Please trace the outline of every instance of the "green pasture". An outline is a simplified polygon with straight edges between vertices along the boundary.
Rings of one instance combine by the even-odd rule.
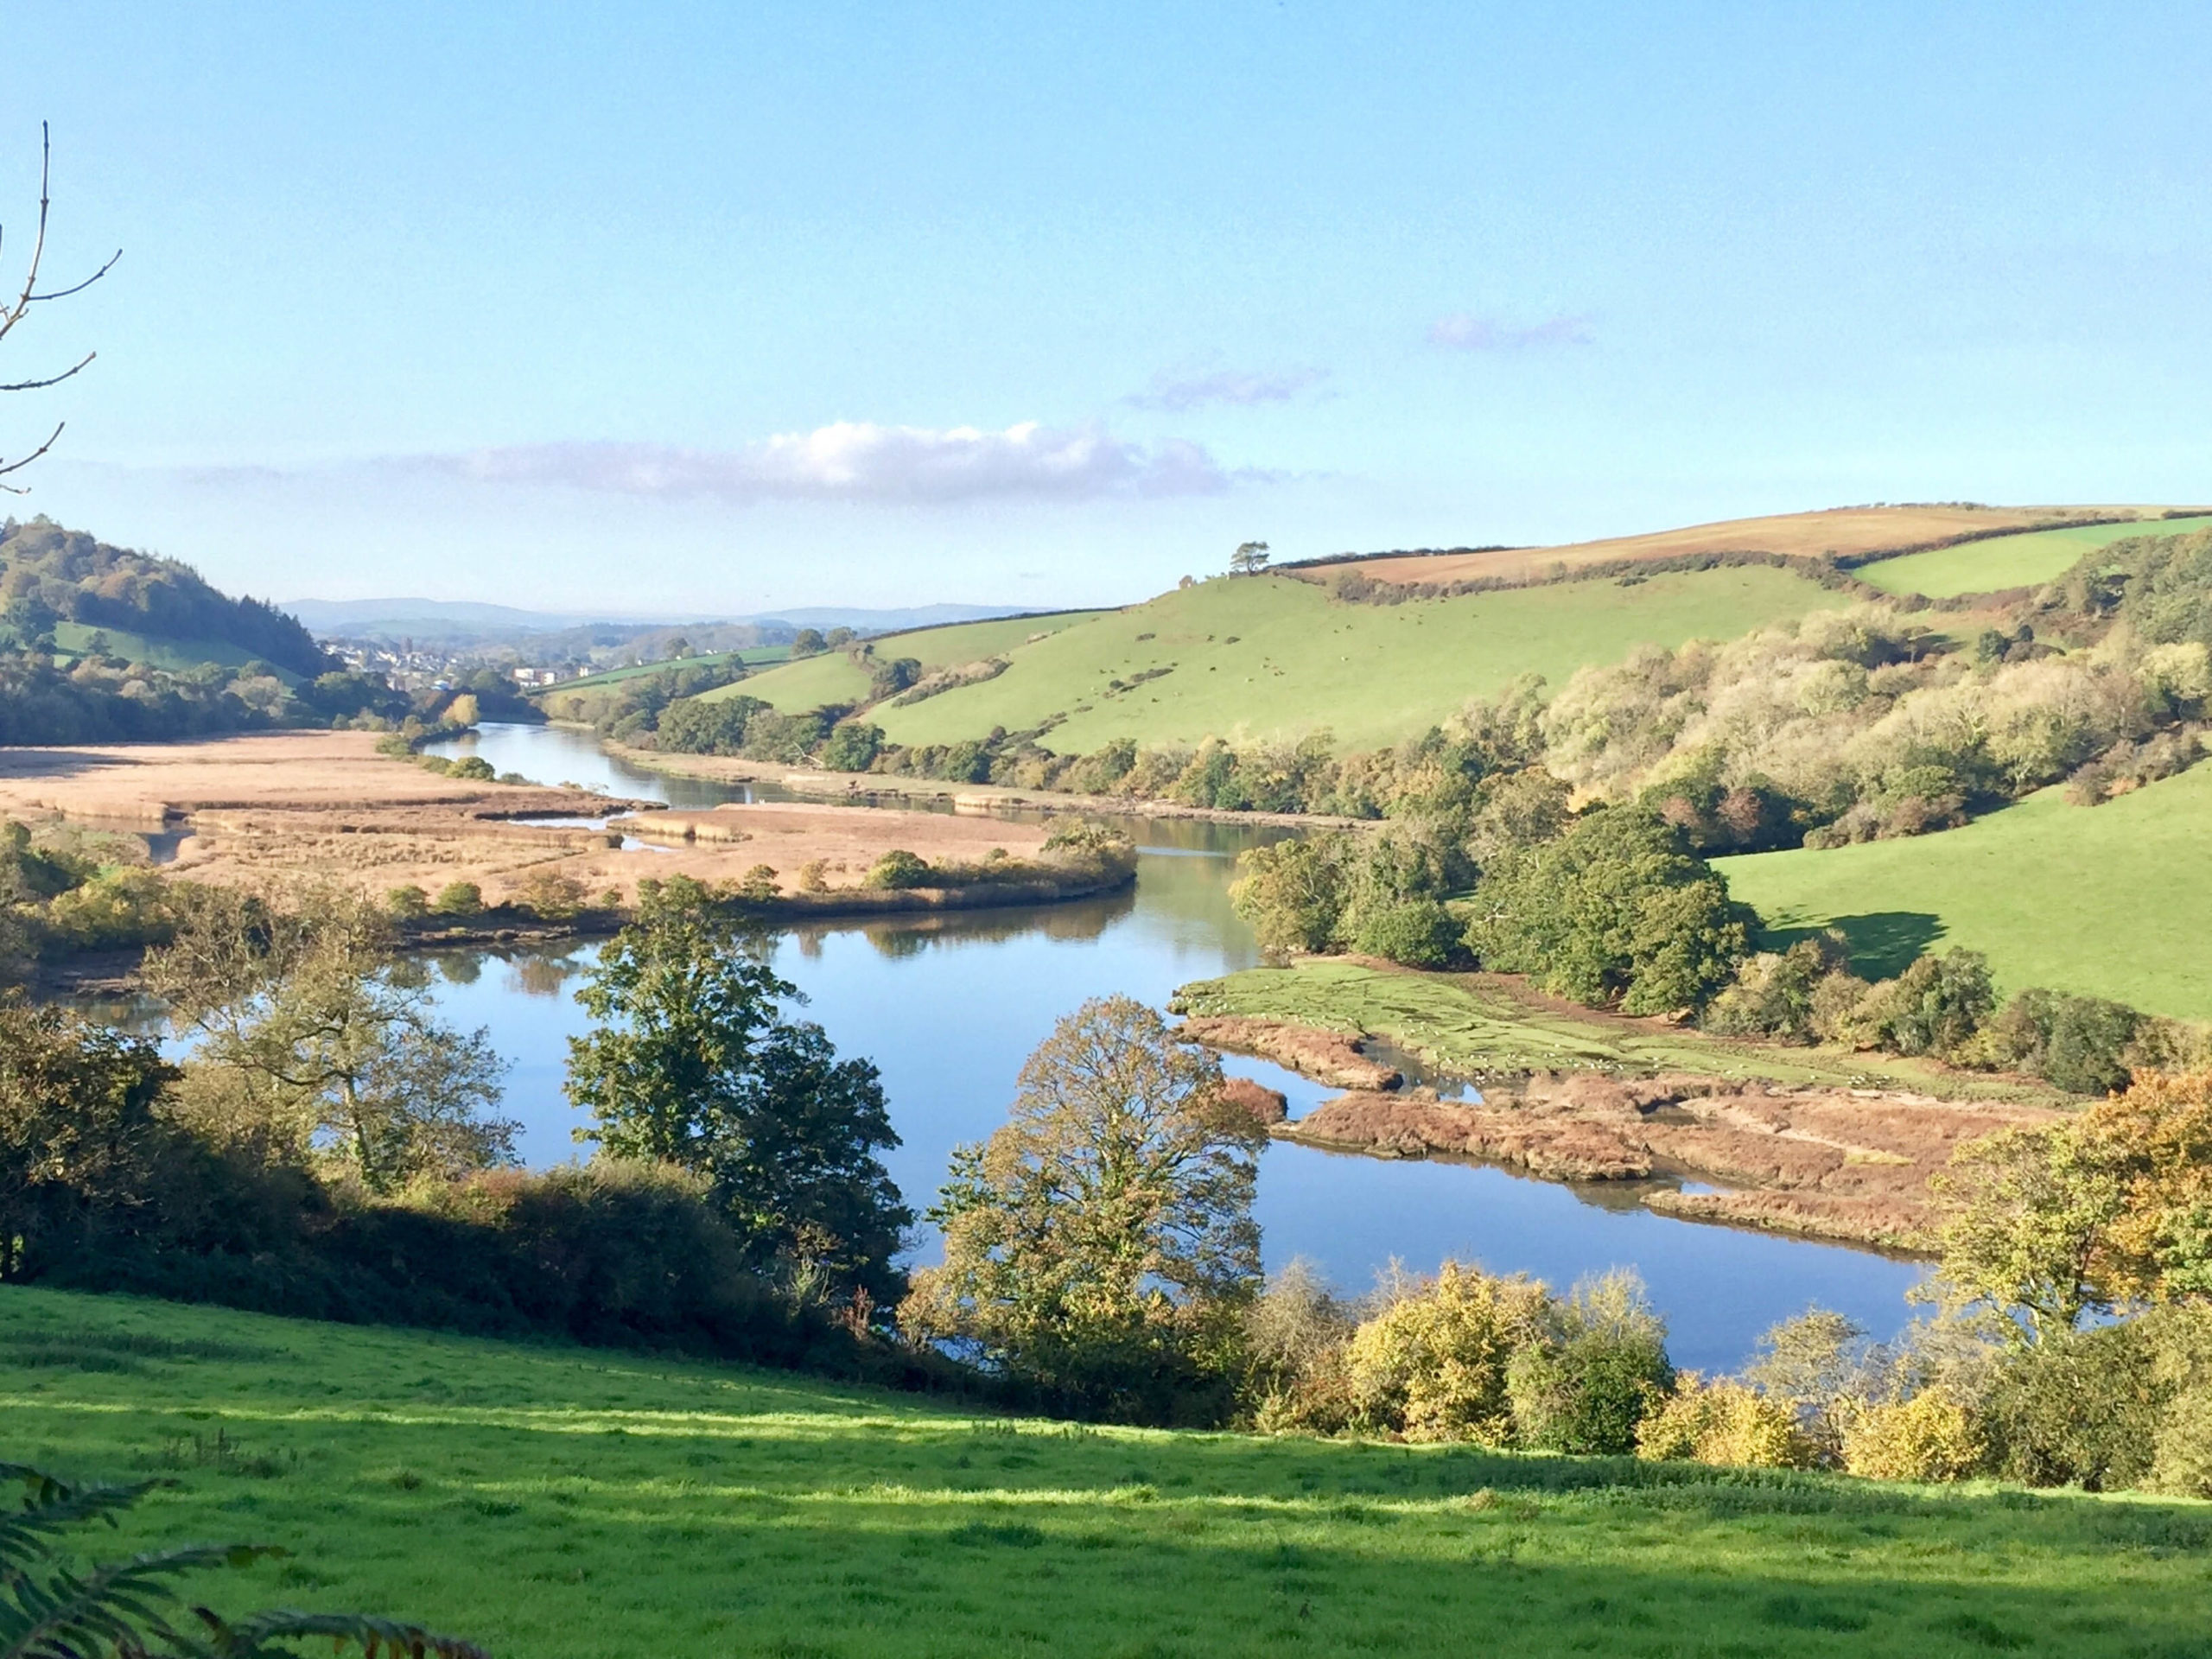
[[[166,1481],[116,1532],[85,1529],[102,1559],[185,1540],[277,1543],[289,1557],[191,1581],[194,1596],[227,1611],[268,1605],[398,1612],[479,1640],[503,1659],[911,1656],[1459,1655],[1971,1656],[1998,1649],[2093,1659],[2203,1654],[2212,1509],[2175,1502],[1876,1485],[1844,1478],[1381,1445],[1111,1429],[1001,1419],[813,1380],[645,1357],[356,1328],[12,1287],[0,1288],[0,1456],[85,1477]]]
[[[1889,592],[1944,598],[2036,585],[2050,581],[2075,564],[2085,553],[2133,536],[2176,534],[2212,526],[2212,515],[2190,518],[2073,527],[2000,536],[1861,565],[1853,574]]]
[[[1327,728],[1344,749],[1372,747],[1417,734],[1476,696],[1494,694],[1522,673],[1541,673],[1556,687],[1584,664],[1616,661],[1642,643],[1674,646],[1694,637],[1730,638],[1762,624],[1845,601],[1805,578],[1776,568],[1751,567],[1656,575],[1632,585],[1595,581],[1388,605],[1337,602],[1319,586],[1290,577],[1216,578],[1088,621],[1012,651],[1010,669],[994,679],[871,715],[899,743],[947,743],[986,734],[995,727],[1030,730],[1056,714],[1067,717],[1044,741],[1058,753],[1088,752],[1119,736],[1145,743],[1294,736]]]
[[[1755,906],[1772,933],[1838,925],[1854,939],[1861,972],[1896,973],[1923,949],[1967,946],[1986,952],[2004,990],[2041,986],[2109,997],[2175,1018],[2212,1019],[2212,764],[2093,807],[2074,806],[2054,787],[1955,830],[1821,851],[1794,850],[1718,861],[1734,895]]]
[[[88,651],[94,634],[105,634],[109,655],[130,662],[141,662],[174,673],[188,673],[210,664],[237,669],[257,659],[252,653],[228,643],[207,639],[177,639],[146,635],[123,629],[61,621],[53,626],[57,653],[75,658]],[[302,677],[291,671],[270,665],[270,671],[290,684],[300,684]]]
[[[876,637],[869,641],[879,661],[912,658],[920,662],[925,671],[979,661],[1020,649],[1035,634],[1051,635],[1105,613],[1078,611],[948,625]],[[785,664],[737,685],[702,695],[709,699],[741,695],[762,699],[785,713],[800,713],[828,704],[862,702],[869,692],[869,674],[841,649]]]
[[[749,667],[782,664],[790,657],[790,647],[785,645],[747,647],[728,652],[699,654],[690,658],[630,664],[559,683],[556,686],[539,688],[543,690],[588,690],[665,671],[681,666],[715,666],[734,660]]]
[[[1666,1071],[1805,1084],[1903,1087],[1962,1098],[2024,1098],[2019,1084],[1942,1071],[1896,1057],[1722,1039],[1655,1020],[1632,1020],[1582,1010],[1528,993],[1517,982],[1491,975],[1427,973],[1370,963],[1323,959],[1249,970],[1183,986],[1174,1003],[1185,1014],[1264,1018],[1382,1040],[1446,1075],[1470,1077],[1567,1069],[1639,1075]]]

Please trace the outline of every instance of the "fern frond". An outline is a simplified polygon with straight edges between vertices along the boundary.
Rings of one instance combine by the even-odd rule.
[[[462,1639],[436,1634],[404,1622],[351,1613],[308,1613],[282,1610],[265,1611],[226,1624],[202,1609],[197,1610],[214,1633],[208,1651],[218,1659],[294,1659],[289,1649],[270,1645],[306,1637],[328,1637],[337,1645],[357,1644],[369,1659],[386,1653],[393,1659],[490,1659],[485,1650]]]
[[[25,1489],[22,1506],[13,1510],[0,1509],[0,1575],[12,1574],[51,1554],[47,1535],[88,1520],[100,1520],[113,1527],[116,1512],[129,1507],[159,1483],[151,1480],[127,1484],[66,1482],[47,1472],[24,1465],[0,1463],[0,1484],[19,1484]]]

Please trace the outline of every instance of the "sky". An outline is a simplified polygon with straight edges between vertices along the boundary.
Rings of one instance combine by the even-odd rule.
[[[2212,50],[2212,9],[2197,4],[1317,5],[1304,0],[1080,5],[267,3],[16,0],[0,132],[0,276],[17,282],[35,209],[40,118],[54,134],[49,284],[124,257],[92,291],[33,311],[0,345],[0,380],[99,358],[64,386],[0,398],[0,456],[67,428],[13,506],[192,563],[219,586],[278,599],[421,596],[627,613],[740,614],[797,605],[1093,604],[1138,600],[1259,538],[1281,559],[1402,547],[1552,543],[1760,513],[1882,500],[2193,503],[2212,498],[2212,131],[2178,73]]]

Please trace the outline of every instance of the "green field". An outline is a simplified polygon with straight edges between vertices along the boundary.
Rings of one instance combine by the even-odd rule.
[[[1333,960],[1309,960],[1285,968],[1259,968],[1184,986],[1176,993],[1176,1007],[1187,1014],[1258,1017],[1382,1039],[1449,1076],[1470,1077],[1558,1069],[1643,1074],[1668,1071],[1803,1084],[1901,1087],[1959,1097],[2003,1099],[2026,1097],[2020,1087],[1891,1056],[1725,1040],[1655,1020],[1629,1020],[1542,1001],[1519,991],[1512,982],[1485,975],[1431,973]]]
[[[168,1479],[116,1532],[86,1531],[102,1559],[183,1540],[280,1543],[291,1558],[190,1581],[194,1595],[230,1612],[270,1605],[401,1613],[483,1642],[499,1658],[1047,1655],[1124,1659],[1360,1652],[1395,1655],[1968,1656],[2003,1649],[2091,1659],[2203,1655],[2212,1507],[2182,1503],[1875,1485],[1834,1477],[1742,1473],[1430,1447],[1117,1430],[995,1419],[806,1379],[634,1356],[355,1328],[11,1287],[0,1289],[0,1455],[86,1478]]]
[[[1389,605],[1338,603],[1316,585],[1291,578],[1215,579],[1118,612],[1104,613],[1011,651],[1012,667],[997,677],[904,707],[881,707],[870,715],[897,743],[948,743],[987,734],[994,727],[1025,731],[1064,713],[1046,742],[1058,753],[1087,752],[1117,736],[1148,743],[1298,735],[1325,727],[1346,749],[1376,747],[1420,734],[1476,696],[1495,693],[1523,672],[1542,673],[1556,687],[1582,664],[1616,661],[1640,643],[1676,645],[1695,636],[1721,639],[1843,601],[1806,579],[1777,569],[1755,567],[1659,575],[1630,586],[1597,581]],[[794,708],[859,694],[861,677],[839,659],[798,664],[747,683],[742,690]],[[921,633],[877,642],[878,656],[899,655],[931,637]]]
[[[2212,516],[2048,530],[1993,537],[1856,567],[1853,574],[1887,592],[1944,598],[2041,584],[2059,575],[2088,552],[2132,536],[2174,534],[2212,526]]]
[[[1109,613],[1076,611],[949,625],[877,637],[869,641],[880,662],[910,657],[922,663],[925,671],[978,661],[1016,651],[1035,634],[1052,634]],[[741,685],[704,694],[706,697],[757,696],[785,713],[799,713],[831,703],[851,703],[867,698],[870,676],[840,649],[793,662],[748,679]]]
[[[560,683],[556,687],[543,688],[564,691],[590,690],[668,671],[678,665],[678,658],[649,663],[631,664]],[[679,660],[683,665],[696,667],[719,665],[734,659],[750,666],[783,664],[790,656],[789,645],[762,645],[721,652],[704,653]]]
[[[1772,930],[1839,925],[1862,944],[1861,971],[1895,973],[1923,946],[1969,946],[1986,952],[2006,991],[2037,985],[2115,998],[2151,1012],[2202,1020],[2212,1014],[2212,764],[2091,808],[2069,804],[2056,787],[1964,827],[1932,835],[1821,851],[1795,850],[1717,861],[1735,896],[1754,906]]]
[[[73,657],[86,652],[95,633],[104,633],[108,640],[108,655],[132,662],[142,662],[170,672],[187,673],[211,663],[234,669],[256,660],[251,653],[221,640],[173,639],[144,635],[118,628],[102,628],[74,622],[57,622],[53,630],[58,653]],[[271,665],[273,674],[289,683],[299,684],[302,677],[291,671]]]

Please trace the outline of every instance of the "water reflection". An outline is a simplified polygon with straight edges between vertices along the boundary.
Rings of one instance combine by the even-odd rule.
[[[1068,906],[822,923],[780,934],[766,944],[777,970],[798,985],[842,1052],[870,1056],[881,1069],[904,1145],[886,1161],[918,1209],[933,1198],[955,1144],[983,1137],[1002,1122],[1021,1063],[1059,1017],[1089,997],[1120,991],[1159,1006],[1180,983],[1255,964],[1259,953],[1227,902],[1231,858],[1239,849],[1285,833],[1234,824],[1132,820],[1142,853],[1135,890]],[[1678,1363],[1732,1368],[1766,1326],[1815,1302],[1841,1310],[1883,1336],[1904,1323],[1916,1267],[1849,1249],[1677,1221],[1643,1209],[1629,1185],[1560,1185],[1486,1166],[1446,1161],[1385,1161],[1280,1143],[1264,1155],[1257,1205],[1270,1266],[1305,1255],[1346,1289],[1363,1289],[1392,1257],[1426,1269],[1447,1255],[1541,1275],[1560,1287],[1614,1266],[1637,1267],[1669,1321]],[[523,1154],[541,1166],[575,1155],[577,1116],[561,1092],[567,1041],[586,1024],[571,995],[596,947],[583,944],[538,952],[438,954],[436,997],[451,1020],[485,1027],[510,1062],[505,1112],[523,1122]],[[599,753],[586,734],[541,728],[486,728],[476,741],[493,765],[550,782],[569,779],[684,804],[685,781],[640,773]],[[1231,1059],[1229,1069],[1282,1090],[1300,1114],[1332,1092],[1262,1062]],[[700,785],[715,799],[738,798],[734,786]]]

